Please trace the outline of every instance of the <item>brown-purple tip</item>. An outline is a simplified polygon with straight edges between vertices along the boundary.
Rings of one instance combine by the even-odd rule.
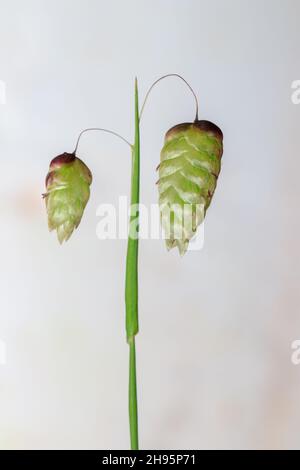
[[[188,129],[192,127],[192,128],[211,133],[220,139],[223,140],[223,134],[221,130],[218,126],[211,122],[206,120],[197,120],[191,123],[182,123],[174,126],[170,129],[168,131],[166,134],[165,138],[167,139],[171,137],[175,134],[179,132],[183,132]]]
[[[76,158],[74,153],[68,153],[66,152],[60,155],[59,155],[53,159],[52,160],[50,164],[50,169],[52,170],[64,164],[72,163],[75,159]]]

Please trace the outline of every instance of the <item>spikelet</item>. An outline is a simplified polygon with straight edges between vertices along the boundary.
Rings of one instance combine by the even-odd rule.
[[[43,196],[45,199],[48,216],[48,226],[50,231],[56,230],[59,242],[67,241],[79,224],[90,195],[90,185],[92,181],[92,174],[86,165],[78,158],[73,154],[65,153],[58,156],[51,161],[49,171],[46,178],[46,192]]]
[[[214,193],[221,166],[221,158],[223,151],[223,135],[221,130],[213,123],[204,120],[191,123],[185,123],[174,126],[166,133],[164,145],[161,154],[161,160],[158,168],[159,174],[158,186],[159,194],[159,201],[162,225],[165,235],[166,247],[170,249],[177,246],[181,256],[187,251],[189,242],[195,234],[198,226],[203,220],[210,204]]]

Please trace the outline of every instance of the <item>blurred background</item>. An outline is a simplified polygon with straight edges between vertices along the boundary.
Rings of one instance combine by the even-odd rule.
[[[73,151],[79,130],[91,126],[110,127],[131,140],[133,133],[133,77],[138,76],[141,99],[154,80],[165,73],[181,73],[195,89],[200,101],[200,118],[214,121],[224,132],[223,166],[214,199],[206,217],[204,249],[190,252],[182,259],[175,250],[168,253],[162,240],[142,240],[140,246],[140,333],[137,340],[141,448],[206,449],[300,448],[299,432],[300,412],[300,367],[291,362],[292,342],[300,338],[299,293],[299,173],[300,105],[292,104],[292,82],[300,78],[299,0],[184,0],[128,0],[124,1],[80,0],[1,0],[0,57],[0,79],[6,86],[6,95],[0,106],[1,209],[0,254],[1,265],[0,332],[2,359],[0,366],[0,448],[5,449],[105,448],[126,449],[129,445],[127,406],[128,354],[124,330],[124,287],[126,240],[98,240],[96,208],[102,203],[117,204],[119,195],[128,195],[130,178],[130,152],[123,143],[106,134],[94,133],[83,136],[78,153],[92,170],[94,177],[91,196],[80,226],[68,243],[60,247],[54,233],[48,233],[45,207],[41,197],[50,160],[64,151]],[[171,78],[154,88],[142,120],[141,202],[147,205],[157,202],[156,169],[165,132],[173,125],[194,119],[194,101],[187,88],[178,80]]]

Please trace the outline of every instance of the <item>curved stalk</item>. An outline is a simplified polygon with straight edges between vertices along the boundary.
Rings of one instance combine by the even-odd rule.
[[[195,121],[199,120],[198,119],[198,112],[199,106],[197,97],[193,89],[190,85],[181,75],[175,73],[171,74],[168,74],[163,76],[159,78],[151,85],[146,94],[143,104],[141,108],[140,117],[140,121],[149,95],[156,84],[163,80],[163,79],[171,77],[176,77],[182,80],[187,86],[191,92],[194,98],[195,102],[196,110]]]
[[[129,415],[131,448],[133,450],[138,450],[139,446],[138,439],[138,417],[137,400],[136,367],[135,337],[138,332],[138,232],[139,214],[138,210],[139,198],[140,172],[140,145],[139,122],[138,91],[137,80],[135,80],[135,142],[132,151],[131,197],[130,216],[130,220],[127,251],[126,264],[125,298],[126,310],[126,328],[127,340],[130,348],[129,367]]]
[[[73,153],[75,156],[76,154],[80,140],[83,134],[90,131],[100,131],[108,133],[118,137],[118,138],[122,140],[126,143],[132,148],[132,144],[130,144],[130,142],[122,136],[114,131],[104,128],[98,128],[94,127],[96,128],[87,128],[81,131],[78,137],[75,148],[75,149]]]

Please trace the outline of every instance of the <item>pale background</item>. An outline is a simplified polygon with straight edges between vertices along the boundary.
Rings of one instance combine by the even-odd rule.
[[[127,409],[127,347],[124,334],[124,281],[125,241],[99,241],[96,236],[96,209],[101,202],[116,202],[119,195],[126,195],[129,189],[130,161],[128,147],[111,136],[95,133],[83,138],[79,152],[94,172],[91,198],[79,228],[66,245],[60,247],[54,234],[49,234],[41,195],[50,159],[63,151],[72,151],[79,131],[87,126],[107,126],[131,139],[133,130],[133,80],[138,75],[141,96],[158,76],[172,72],[182,73],[199,95],[200,117],[216,122],[225,134],[223,166],[215,197],[206,219],[204,248],[181,259],[175,251],[168,253],[161,241],[142,241],[140,248],[140,333],[137,340],[141,448],[300,448],[300,367],[291,363],[291,341],[300,339],[299,248],[300,105],[291,104],[291,82],[300,78],[300,1],[258,0],[160,0],[97,1],[93,0],[0,1],[0,79],[6,82],[6,104],[0,106],[0,173],[1,253],[0,339],[6,343],[6,364],[0,365],[0,448],[12,448],[125,448],[129,447]],[[164,133],[174,124],[193,119],[194,103],[184,84],[172,78],[156,87],[145,111],[142,127],[141,201],[147,204],[157,202],[156,171]]]

